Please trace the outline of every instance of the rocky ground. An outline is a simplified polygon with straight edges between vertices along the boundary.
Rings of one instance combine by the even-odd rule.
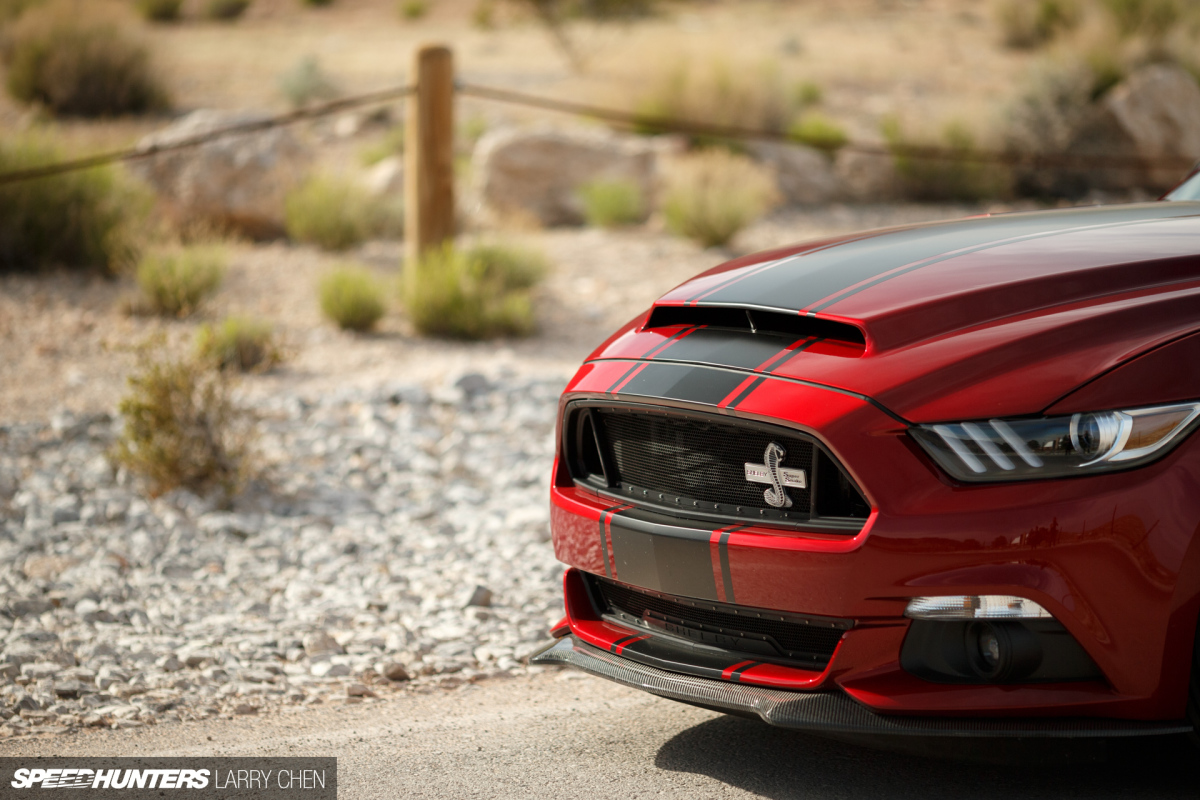
[[[8,737],[87,726],[130,727],[180,719],[257,713],[265,709],[326,703],[356,703],[412,685],[446,685],[524,671],[523,661],[561,614],[558,596],[561,570],[548,544],[546,485],[556,400],[565,380],[470,373],[430,391],[418,385],[388,384],[312,395],[278,394],[253,406],[261,418],[260,456],[274,468],[228,512],[184,491],[149,501],[105,456],[116,429],[110,416],[58,414],[51,423],[0,426],[0,489],[14,493],[7,513],[0,516],[0,718],[0,736]]]

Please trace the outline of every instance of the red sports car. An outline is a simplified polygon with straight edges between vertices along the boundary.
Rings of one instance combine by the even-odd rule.
[[[1162,202],[988,216],[839,237],[735,259],[678,286],[612,336],[589,357],[563,393],[551,494],[554,551],[565,564],[566,616],[536,662],[566,664],[668,698],[809,731],[963,736],[1107,736],[1191,733],[1200,723],[1200,438],[1191,434],[1200,424],[1200,206],[1200,176]]]

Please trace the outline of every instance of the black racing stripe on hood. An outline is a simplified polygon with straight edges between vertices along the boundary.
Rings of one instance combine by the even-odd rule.
[[[789,338],[715,329],[704,329],[696,331],[686,338],[680,339],[655,354],[654,360],[708,363],[742,369],[754,370],[777,358],[790,345],[794,344],[799,337]]]
[[[881,282],[890,273],[911,265],[913,269],[932,259],[941,260],[959,251],[994,246],[1015,238],[1064,232],[1074,229],[1193,215],[1196,209],[1190,204],[1155,203],[1146,205],[1077,209],[963,220],[919,227],[846,242],[829,248],[781,260],[734,283],[706,295],[703,301],[709,304],[734,304],[769,308],[815,311],[850,295],[847,290],[870,281]]]
[[[746,373],[714,369],[684,364],[667,364],[647,363],[617,392],[622,395],[636,395],[711,405],[717,405],[747,378]]]

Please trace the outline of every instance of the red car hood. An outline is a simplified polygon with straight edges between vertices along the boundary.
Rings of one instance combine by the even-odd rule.
[[[1082,384],[1141,353],[1200,328],[1200,203],[1156,203],[993,216],[859,234],[756,255],[726,263],[685,283],[663,296],[654,306],[683,309],[744,308],[847,323],[861,330],[866,347],[810,346],[771,370],[773,374],[806,380],[867,395],[909,421],[924,422],[1038,413]],[[638,337],[643,318],[600,348],[593,358],[630,356],[630,337]],[[708,361],[692,352],[692,361]]]

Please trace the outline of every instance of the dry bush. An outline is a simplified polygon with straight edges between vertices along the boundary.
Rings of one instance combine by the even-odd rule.
[[[888,119],[883,126],[883,133],[893,153],[893,159],[902,188],[908,198],[920,201],[953,201],[970,202],[995,198],[1006,194],[1009,177],[1008,170],[982,159],[973,134],[961,122],[950,122],[943,128],[940,136],[910,138],[895,119]],[[945,152],[945,157],[925,157],[906,152],[906,148],[916,148],[935,147]]]
[[[399,199],[384,199],[373,197],[365,188],[351,181],[327,176],[317,176],[310,179],[287,196],[285,203],[285,225],[289,237],[297,241],[311,243],[328,250],[337,251],[349,249],[374,236],[390,237],[402,234],[403,216]]]
[[[136,278],[145,307],[152,312],[164,316],[185,317],[195,312],[220,287],[226,268],[227,259],[223,249],[214,245],[168,248],[148,252],[137,265]]]
[[[427,15],[429,8],[428,0],[402,0],[398,5],[398,12],[405,20],[414,21],[420,19]]]
[[[406,275],[405,300],[408,315],[416,328],[424,334],[457,339],[474,340],[505,336],[519,336],[531,334],[536,327],[531,294],[532,290],[548,271],[545,259],[536,252],[503,245],[483,245],[461,251],[448,243],[443,248],[431,251],[418,264],[405,266],[413,273]]]
[[[1120,34],[1127,37],[1143,35],[1152,40],[1162,40],[1184,17],[1185,3],[1181,0],[1103,0],[1103,4],[1113,20]]]
[[[326,317],[337,324],[341,329],[364,332],[373,328],[385,312],[385,290],[381,282],[369,271],[360,267],[345,265],[334,269],[324,276],[319,285],[319,300],[322,311]]]
[[[228,498],[237,492],[251,476],[252,418],[234,404],[230,396],[230,383],[219,370],[192,360],[157,360],[147,354],[129,381],[129,391],[118,406],[124,425],[112,455],[114,462],[146,480],[150,494],[155,496],[180,487],[201,494],[219,493]]]
[[[228,317],[217,325],[205,324],[198,330],[195,341],[195,354],[199,361],[210,363],[221,369],[235,369],[242,372],[266,371],[284,360],[282,350],[277,341],[273,326],[266,322],[245,317]]]
[[[1082,18],[1082,11],[1076,0],[1001,0],[996,7],[996,17],[1001,29],[1004,45],[1016,49],[1031,49],[1047,43],[1060,33],[1077,28]]]
[[[844,128],[835,121],[816,112],[809,112],[798,118],[788,129],[788,139],[826,152],[831,155],[848,143],[849,138]]]
[[[14,23],[8,33],[4,54],[8,70],[6,80],[9,93],[18,100],[43,104],[55,113],[85,116],[104,116],[161,109],[168,105],[167,91],[161,83],[146,48],[128,33],[119,17],[106,5],[68,0],[61,0],[28,11]]]
[[[137,0],[136,7],[143,18],[151,22],[174,22],[180,20],[182,5],[182,0]]]
[[[685,236],[706,247],[724,246],[743,228],[766,212],[778,199],[774,180],[768,171],[748,158],[718,148],[695,153],[680,159],[668,174],[663,203],[663,211],[668,227],[677,234]]]
[[[111,273],[119,272],[133,260],[139,227],[150,206],[150,198],[121,177],[113,167],[101,167],[61,175],[0,185],[0,272],[33,271],[49,266],[94,269]],[[0,141],[0,173],[35,167],[63,160],[64,154],[43,137],[25,136]]]
[[[205,15],[208,19],[220,21],[231,21],[241,17],[251,4],[251,0],[208,0],[205,9]]]
[[[581,187],[579,194],[584,206],[584,215],[589,225],[607,228],[615,228],[635,224],[644,220],[646,213],[646,205],[641,188],[638,183],[630,180],[596,180],[588,183]]]
[[[756,66],[714,61],[700,67],[679,58],[649,68],[638,77],[638,87],[632,90],[637,114],[646,118],[639,127],[640,133],[651,134],[669,132],[667,128],[655,126],[654,120],[659,118],[707,125],[749,128],[783,134],[796,111],[796,95],[788,90],[776,65],[772,62],[763,62]],[[694,145],[700,146],[721,143],[720,138],[696,133],[690,137]]]
[[[293,108],[301,108],[315,102],[333,100],[341,94],[339,86],[323,68],[316,57],[310,55],[302,58],[291,68],[283,73],[279,78],[278,84],[281,92]]]

